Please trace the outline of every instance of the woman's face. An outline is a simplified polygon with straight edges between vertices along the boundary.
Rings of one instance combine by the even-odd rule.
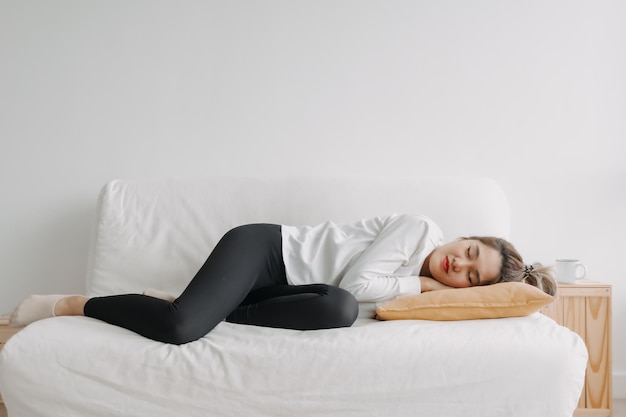
[[[435,249],[431,254],[428,260],[428,266],[431,277],[448,286],[459,288],[482,285],[493,284],[499,277],[502,264],[501,255],[497,250],[476,240],[458,240],[443,245]]]

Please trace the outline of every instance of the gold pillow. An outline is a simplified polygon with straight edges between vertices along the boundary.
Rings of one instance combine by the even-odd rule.
[[[529,284],[517,282],[507,282],[483,286],[432,291],[419,294],[399,297],[376,308],[376,317],[380,320],[395,320],[408,319],[437,320],[442,321],[525,316],[538,311],[543,307],[551,303],[555,298],[541,290]]]

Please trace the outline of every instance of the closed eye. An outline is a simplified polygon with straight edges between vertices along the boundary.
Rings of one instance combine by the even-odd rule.
[[[480,246],[478,245],[476,245],[475,250],[475,258],[477,262],[480,255]],[[481,285],[481,280],[480,273],[477,269],[476,271],[476,281],[477,281],[476,285]]]
[[[478,271],[475,271],[475,277],[476,283],[472,282],[471,271],[468,271],[468,280],[471,286],[476,286],[481,284],[481,282],[480,275]],[[474,259],[477,260],[479,256],[480,250],[478,245],[475,245]],[[468,259],[472,259],[471,256],[471,246],[472,245],[468,246],[467,251],[466,251]]]
[[[468,271],[468,276],[467,276],[470,286],[474,286],[473,285],[471,278],[471,271]],[[470,259],[470,254],[471,246],[472,245],[468,246],[468,247],[466,251],[467,259]]]

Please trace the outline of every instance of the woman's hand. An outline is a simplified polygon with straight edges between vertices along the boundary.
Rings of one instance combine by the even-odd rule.
[[[421,292],[425,292],[445,289],[449,289],[453,288],[442,283],[430,277],[420,276],[421,288]]]

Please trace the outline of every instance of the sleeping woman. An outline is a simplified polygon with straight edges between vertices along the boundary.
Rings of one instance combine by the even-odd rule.
[[[506,282],[527,282],[554,296],[556,286],[549,269],[538,264],[525,265],[516,249],[507,240],[491,237],[468,237],[444,244],[440,228],[428,217],[417,215],[394,215],[363,220],[349,224],[324,223],[314,227],[265,224],[253,224],[236,227],[225,234],[180,296],[176,297],[153,290],[147,290],[143,293],[96,297],[53,295],[33,295],[23,301],[13,312],[10,322],[12,326],[19,327],[44,318],[68,315],[83,315],[131,330],[150,339],[172,344],[183,344],[202,338],[223,320],[234,323],[302,330],[350,327],[358,316],[358,302],[381,302],[400,296],[448,288],[460,288]]]

